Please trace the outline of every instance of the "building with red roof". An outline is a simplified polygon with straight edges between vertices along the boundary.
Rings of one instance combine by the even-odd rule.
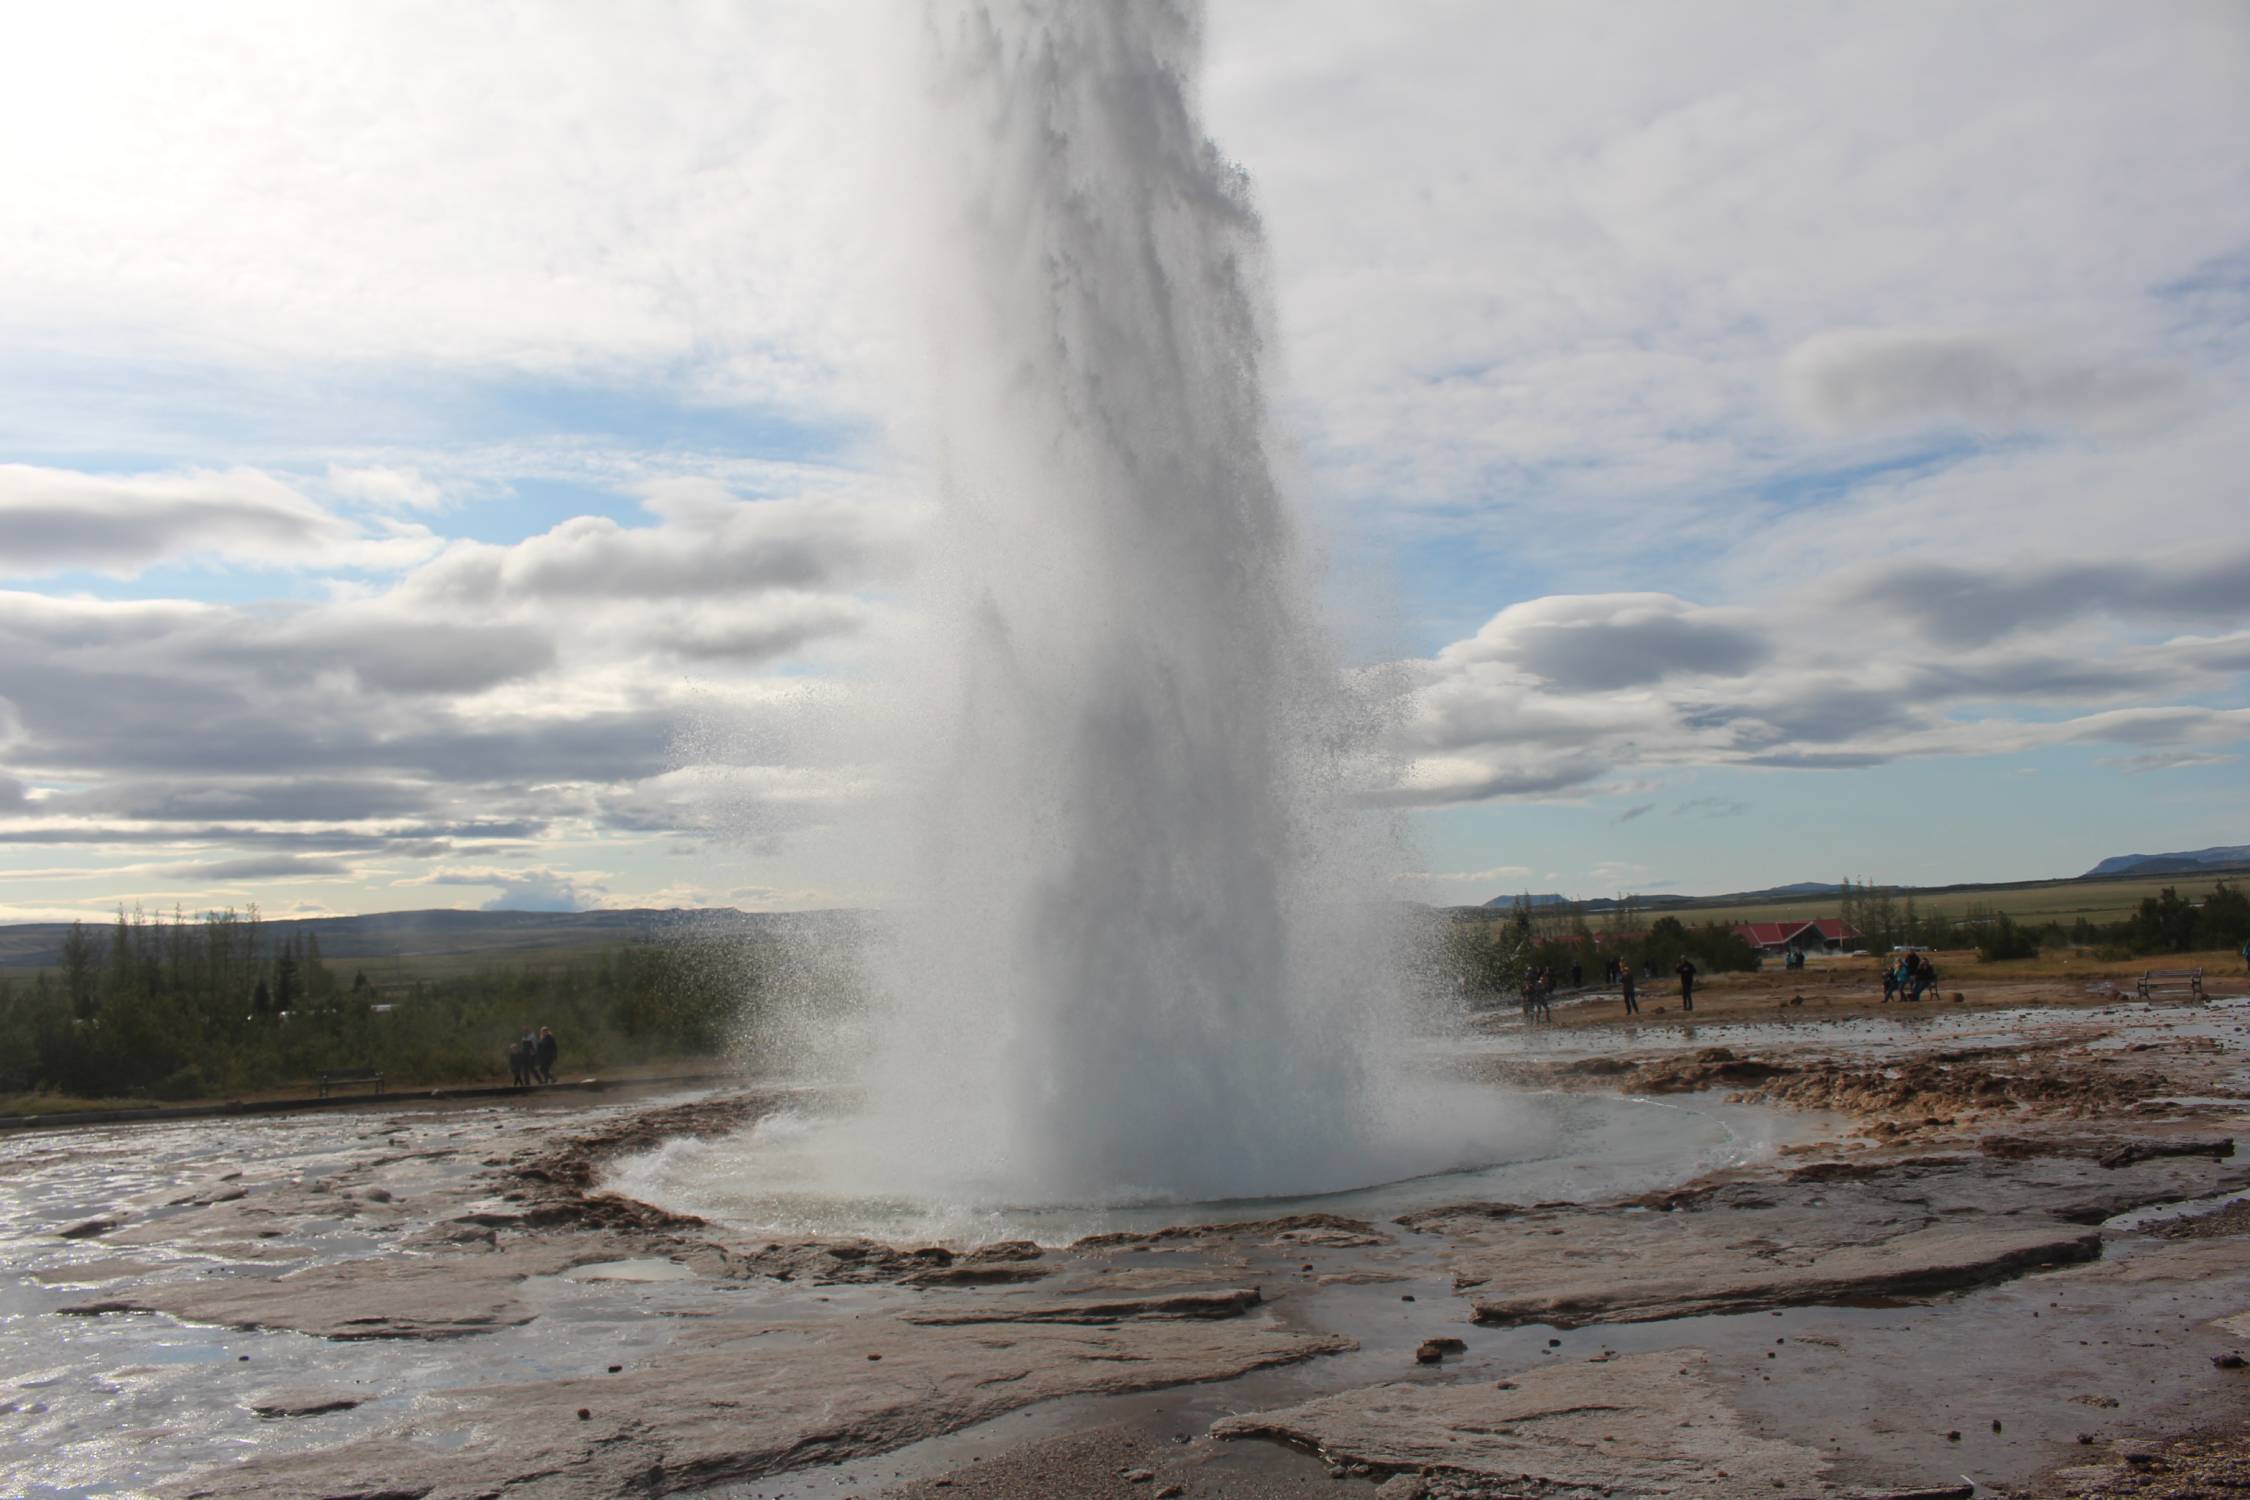
[[[1752,922],[1735,924],[1732,931],[1763,953],[1781,954],[1790,950],[1837,952],[1858,945],[1860,933],[1838,918]]]
[[[1812,925],[1817,929],[1824,945],[1830,952],[1857,948],[1862,945],[1862,933],[1839,918],[1815,919]]]

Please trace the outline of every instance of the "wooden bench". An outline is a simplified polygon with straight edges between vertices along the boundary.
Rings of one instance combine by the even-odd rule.
[[[383,1092],[384,1076],[380,1071],[366,1070],[323,1071],[318,1077],[317,1084],[319,1097],[328,1098],[332,1088],[351,1085],[372,1084],[377,1093]]]
[[[2204,999],[2203,971],[2199,968],[2176,970],[2150,970],[2143,973],[2138,985],[2138,995],[2147,1000],[2160,993],[2182,992]]]

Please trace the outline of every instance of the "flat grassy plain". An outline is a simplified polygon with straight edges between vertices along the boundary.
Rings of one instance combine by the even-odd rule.
[[[378,992],[410,987],[415,981],[430,982],[469,977],[484,973],[551,974],[574,968],[590,971],[601,956],[601,949],[590,946],[560,946],[499,953],[487,952],[324,955],[323,962],[347,986],[355,973],[363,972]]]
[[[2170,886],[2190,901],[2206,896],[2221,880],[2250,886],[2250,877],[2235,875],[2176,876],[1952,886],[1901,891],[1892,898],[1899,907],[1910,893],[1921,913],[1965,916],[1972,907],[2004,913],[2021,922],[2070,924],[2082,917],[2101,924],[2130,918],[2142,900]],[[1646,915],[1674,915],[1687,924],[1814,919],[1839,915],[1839,898],[1831,895],[1784,901],[1678,908]],[[1590,918],[1598,928],[1601,918]]]
[[[2065,948],[2033,959],[1982,963],[1972,950],[1941,950],[1932,955],[1939,974],[1938,997],[1915,1004],[1882,1001],[1880,962],[1872,958],[1816,957],[1802,970],[1786,971],[1772,964],[1757,972],[1711,974],[1697,981],[1694,1013],[1679,1011],[1676,985],[1652,980],[1641,989],[1642,1014],[1624,1016],[1613,988],[1599,985],[1558,998],[1553,1025],[1637,1030],[1665,1026],[1712,1026],[1729,1022],[1818,1022],[1866,1018],[1909,1023],[1956,1010],[1957,993],[1961,1010],[2028,1009],[2065,1013],[2134,1000],[2137,982],[2144,971],[2202,968],[2209,999],[2250,996],[2250,976],[2238,954],[2222,950],[2104,960]],[[1513,1003],[1486,1008],[1472,1024],[1486,1032],[1526,1029]],[[2198,1004],[2178,989],[2167,989],[2156,1003],[2183,1006]]]

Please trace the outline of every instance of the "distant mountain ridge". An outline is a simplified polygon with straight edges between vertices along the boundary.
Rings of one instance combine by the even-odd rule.
[[[2250,845],[2218,846],[2195,851],[2183,851],[2155,854],[2127,854],[2103,859],[2079,878],[2098,878],[2122,876],[2204,873],[2211,870],[2250,866]]]
[[[1845,888],[1841,883],[1804,881],[1760,889],[1691,896],[1663,893],[1641,893],[1622,897],[1599,897],[1575,902],[1557,893],[1499,895],[1475,907],[1450,908],[1465,913],[1480,910],[1507,912],[1522,900],[1535,912],[1571,907],[1588,916],[1609,913],[1628,903],[1641,913],[1683,912],[1702,909],[1821,900],[1840,896]],[[2009,882],[1976,882],[1957,885],[1889,888],[1893,895],[1944,896],[1960,892],[1996,891],[2082,880],[2208,876],[2241,871],[2250,876],[2250,844],[2154,854],[2127,854],[2104,859],[2082,875]]]
[[[497,959],[541,949],[610,947],[629,942],[681,936],[727,936],[813,932],[857,923],[862,914],[843,911],[763,913],[727,908],[666,908],[564,912],[484,911],[440,909],[315,918],[265,919],[260,925],[268,945],[317,935],[325,960],[488,954]],[[48,967],[57,964],[72,923],[37,923],[0,927],[0,969]],[[107,952],[109,922],[96,920],[85,924],[102,951]]]
[[[1576,902],[1558,893],[1497,896],[1482,904],[1486,909],[1511,910],[1522,899],[1532,911],[1570,905],[1588,913],[1604,913],[1629,903],[1638,910],[1661,911],[1703,905],[1780,901],[1839,895],[1844,890],[1840,883],[1798,882],[1759,890],[1726,893],[1718,896],[1689,896],[1661,893],[1640,893],[1625,898],[1601,897]]]

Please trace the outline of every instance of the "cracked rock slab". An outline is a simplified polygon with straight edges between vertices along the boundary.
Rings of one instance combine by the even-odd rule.
[[[621,1372],[438,1393],[440,1400],[384,1434],[326,1449],[261,1457],[171,1486],[169,1496],[269,1500],[318,1495],[344,1500],[389,1496],[455,1500],[505,1493],[523,1500],[586,1500],[697,1489],[884,1451],[979,1423],[1020,1407],[1068,1396],[1119,1394],[1222,1379],[1356,1347],[1348,1338],[1288,1330],[1268,1315],[1215,1322],[1139,1319],[1100,1328],[1051,1324],[934,1327],[874,1316],[845,1321],[701,1326],[689,1330],[656,1361]]]
[[[1472,1298],[1475,1322],[1496,1327],[1540,1323],[1566,1328],[1601,1322],[1636,1322],[1804,1305],[1832,1305],[1860,1298],[1923,1296],[1987,1283],[2037,1268],[2079,1263],[2100,1256],[2099,1232],[2064,1226],[1993,1226],[1971,1223],[1901,1225],[1898,1232],[1852,1243],[1743,1234],[1746,1225],[1681,1224],[1660,1218],[1608,1229],[1607,1233],[1560,1246],[1543,1232],[1486,1235],[1485,1251],[1507,1259],[1510,1279],[1522,1279],[1526,1290]]]
[[[1541,1323],[1567,1327],[1937,1294],[2100,1258],[2103,1219],[2138,1206],[2218,1191],[2239,1184],[2241,1168],[2174,1157],[2111,1167],[2065,1157],[2018,1164],[1966,1156],[1810,1165],[1777,1182],[1727,1183],[1601,1207],[1567,1211],[1470,1204],[1408,1216],[1409,1227],[1445,1236],[1456,1289],[1471,1296],[1477,1322],[1500,1326]]]
[[[906,1314],[903,1321],[924,1326],[1006,1323],[1107,1324],[1127,1319],[1172,1319],[1207,1320],[1239,1317],[1260,1305],[1263,1297],[1257,1288],[1238,1288],[1212,1291],[1189,1291],[1139,1298],[1042,1303],[998,1299],[966,1307]]]
[[[1700,1350],[1675,1350],[1531,1371],[1514,1381],[1451,1384],[1403,1383],[1346,1391],[1287,1408],[1229,1417],[1211,1427],[1214,1437],[1275,1439],[1314,1450],[1334,1464],[1363,1464],[1384,1473],[1448,1473],[1585,1489],[1620,1496],[1737,1496],[1755,1493],[1803,1493],[1818,1483],[1825,1461],[1809,1447],[1754,1436],[1708,1379],[1706,1357]]]
[[[162,1312],[188,1322],[247,1329],[280,1329],[340,1340],[452,1338],[486,1333],[529,1322],[538,1311],[519,1296],[523,1280],[618,1256],[619,1247],[586,1236],[565,1241],[530,1243],[472,1257],[373,1257],[317,1265],[279,1276],[228,1276],[155,1283],[135,1288],[128,1295],[61,1309],[62,1313],[87,1316],[121,1312]]]

